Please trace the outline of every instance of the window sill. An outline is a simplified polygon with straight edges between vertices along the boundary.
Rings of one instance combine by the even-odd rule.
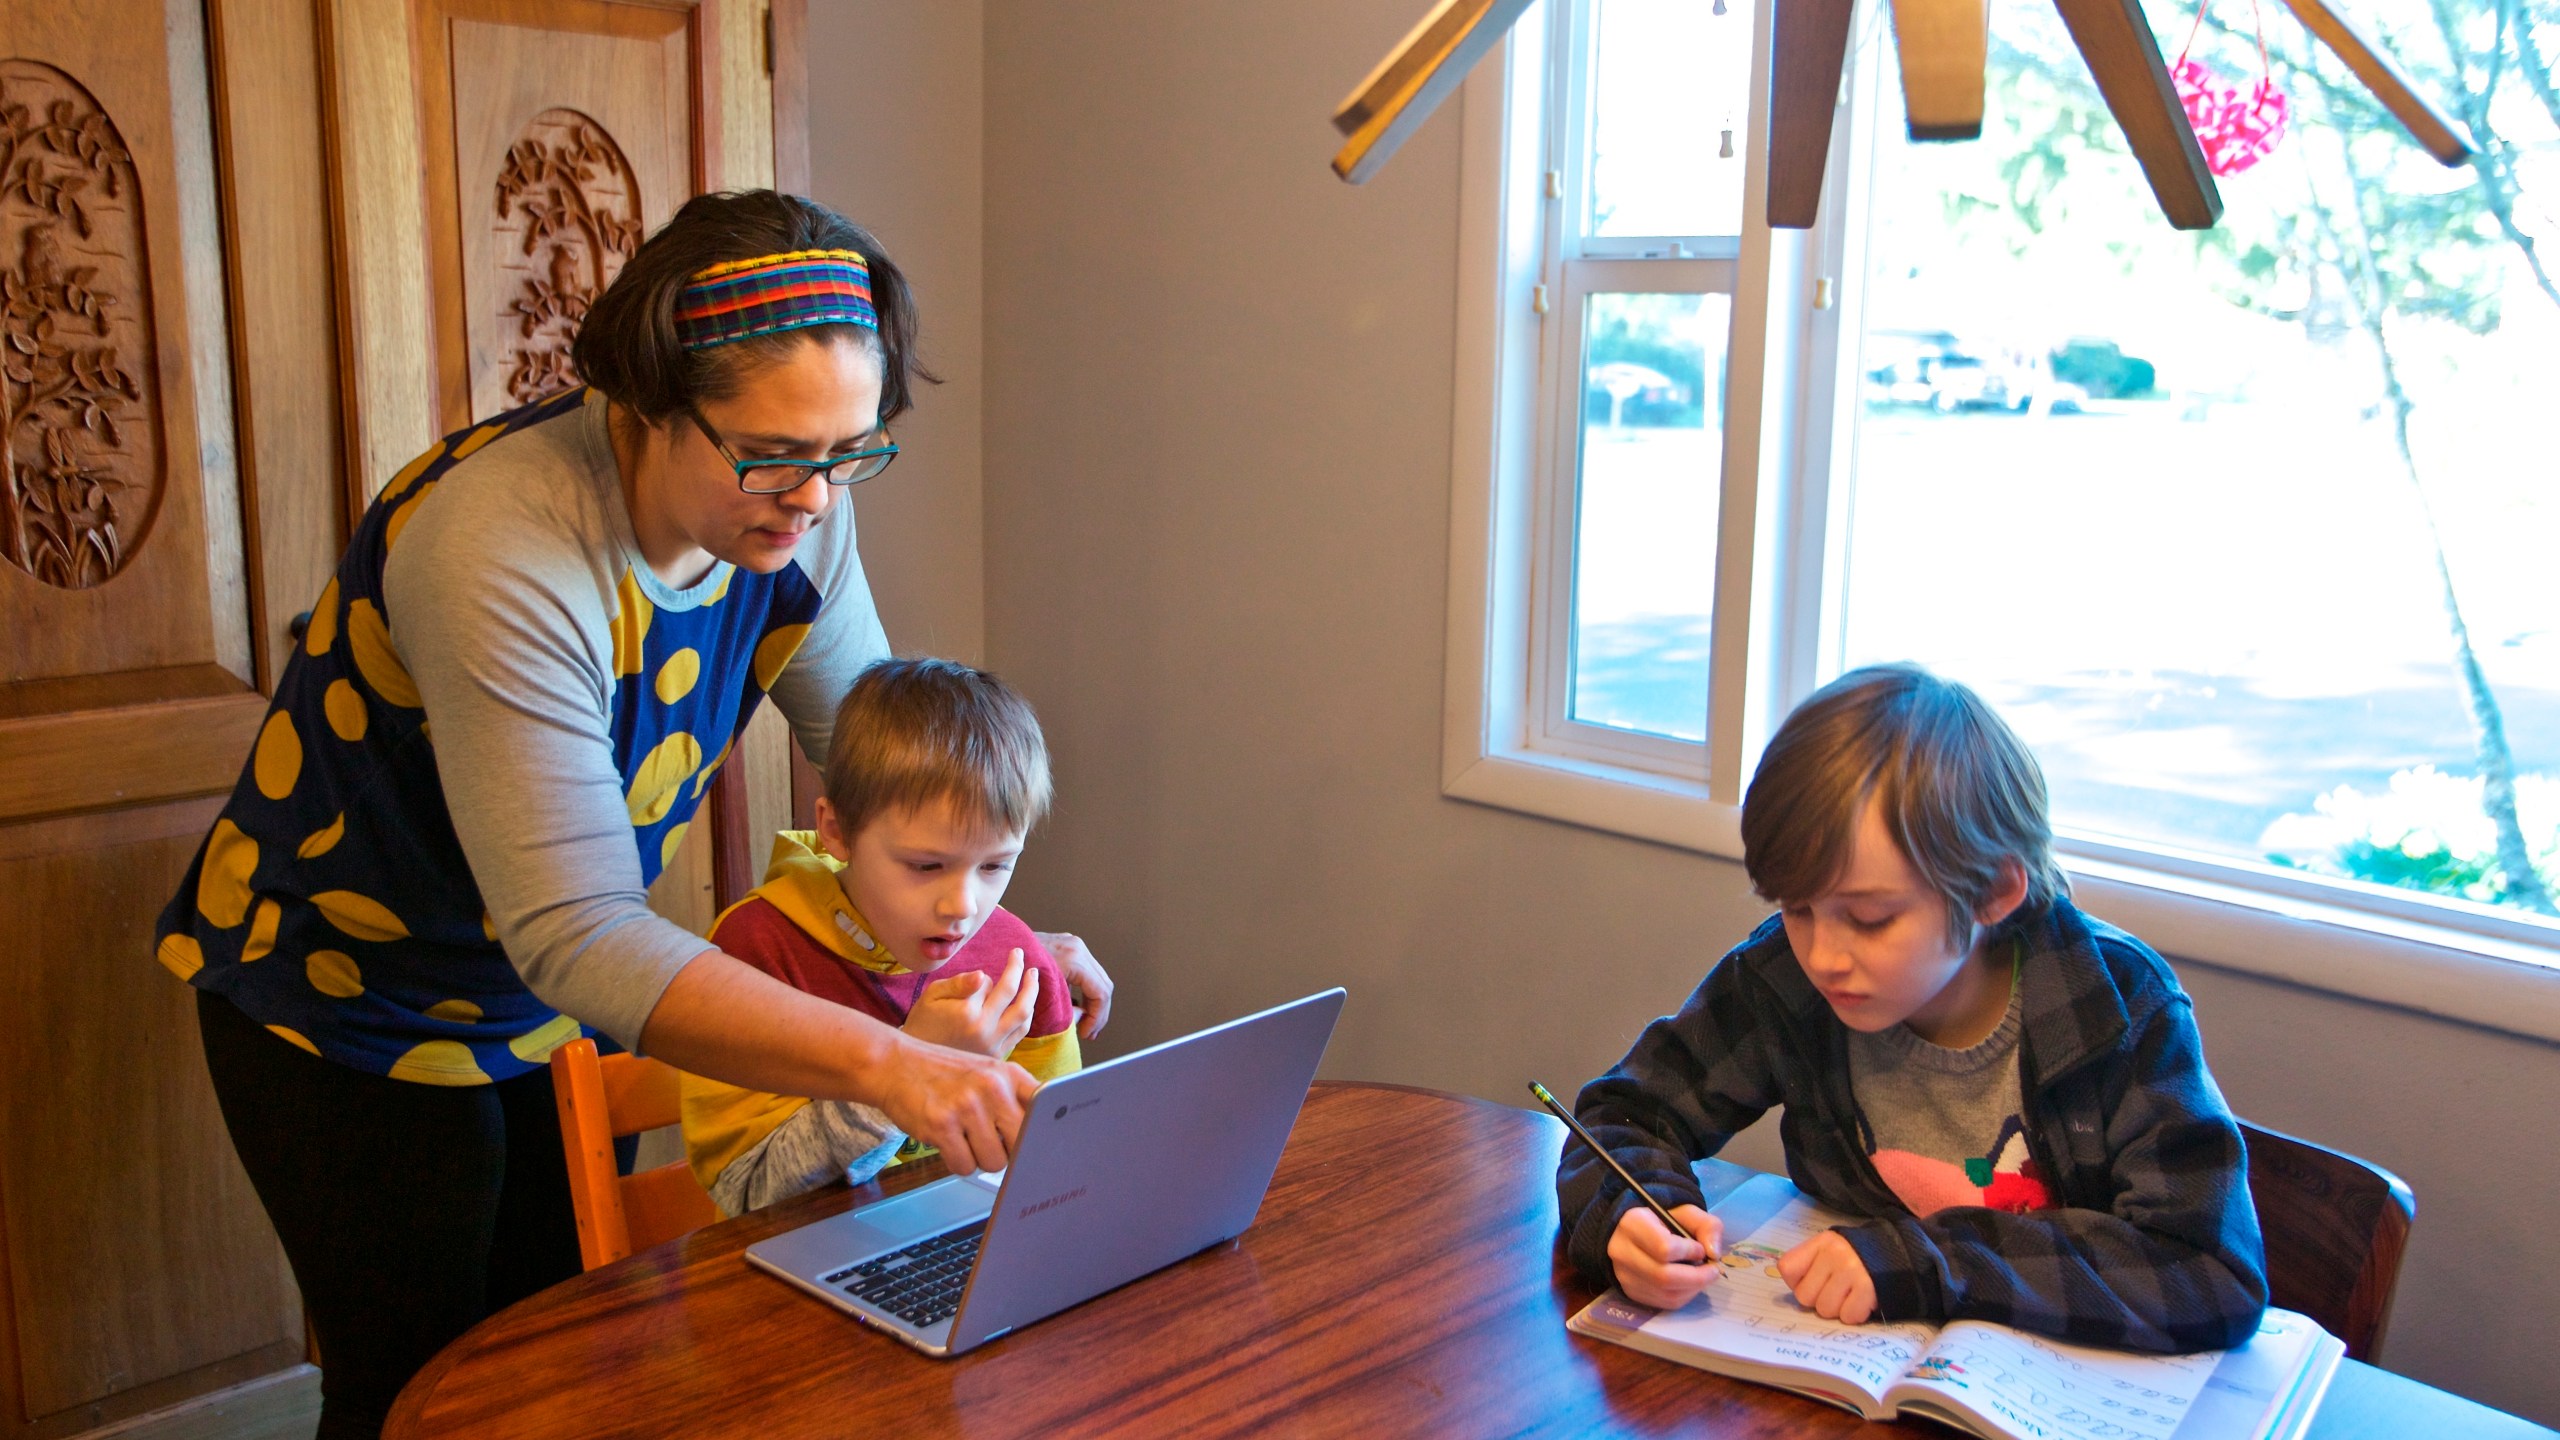
[[[2078,903],[2172,958],[2547,1041],[2560,1041],[2560,949],[2225,882],[2166,872],[2119,860],[2073,854],[2068,840],[2060,848]],[[1738,807],[1712,800],[1702,785],[1533,752],[1452,757],[1441,788],[1451,797],[1736,861],[1742,854]]]

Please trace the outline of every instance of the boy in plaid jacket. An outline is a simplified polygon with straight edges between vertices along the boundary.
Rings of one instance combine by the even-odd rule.
[[[1678,1014],[1652,1022],[1617,1067],[1582,1089],[1577,1115],[1702,1244],[1677,1238],[1592,1154],[1568,1145],[1557,1177],[1564,1243],[1578,1270],[1648,1306],[1676,1309],[1714,1281],[1721,1226],[1703,1210],[1691,1165],[1778,1105],[1790,1175],[1804,1192],[1863,1221],[1823,1233],[1780,1258],[1779,1269],[1801,1303],[1844,1322],[1986,1320],[2076,1342],[2167,1352],[2233,1347],[2253,1334],[2266,1303],[2263,1245],[2247,1187],[2242,1137],[2205,1064],[2191,1006],[2165,961],[2137,939],[2078,911],[2052,858],[2044,782],[2032,755],[1973,692],[1908,665],[1847,674],[1798,707],[1773,738],[1744,801],[1745,864],[1758,893],[1782,909],[1712,970]]]

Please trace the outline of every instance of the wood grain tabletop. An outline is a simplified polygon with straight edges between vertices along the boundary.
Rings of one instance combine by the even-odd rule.
[[[748,1436],[769,1440],[855,1435],[1008,1437],[1165,1436],[1909,1436],[1917,1432],[1568,1334],[1564,1319],[1593,1296],[1559,1262],[1552,1177],[1564,1127],[1547,1116],[1477,1100],[1390,1086],[1320,1083],[1311,1093],[1256,1223],[1242,1237],[950,1361],[928,1359],[745,1264],[743,1249],[769,1236],[940,1176],[930,1160],[858,1189],[836,1185],[701,1231],[557,1286],[489,1319],[449,1347],[405,1389],[387,1437]],[[2350,1361],[2313,1431],[2316,1440],[2385,1435],[2548,1435],[2549,1431]]]

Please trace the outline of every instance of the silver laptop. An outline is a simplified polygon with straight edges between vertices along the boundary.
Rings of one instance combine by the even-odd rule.
[[[1009,1171],[993,1176],[950,1177],[752,1245],[747,1260],[932,1356],[953,1356],[1243,1233],[1258,1210],[1339,1014],[1346,992],[1335,988],[1043,1084],[1029,1108]]]

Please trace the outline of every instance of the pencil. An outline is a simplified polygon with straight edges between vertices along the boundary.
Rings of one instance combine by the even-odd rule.
[[[1599,1155],[1622,1180],[1662,1221],[1676,1235],[1696,1243],[1698,1239],[1671,1215],[1671,1211],[1643,1188],[1634,1178],[1546,1087],[1532,1079],[1528,1086],[1540,1102],[1567,1125],[1574,1136]]]

